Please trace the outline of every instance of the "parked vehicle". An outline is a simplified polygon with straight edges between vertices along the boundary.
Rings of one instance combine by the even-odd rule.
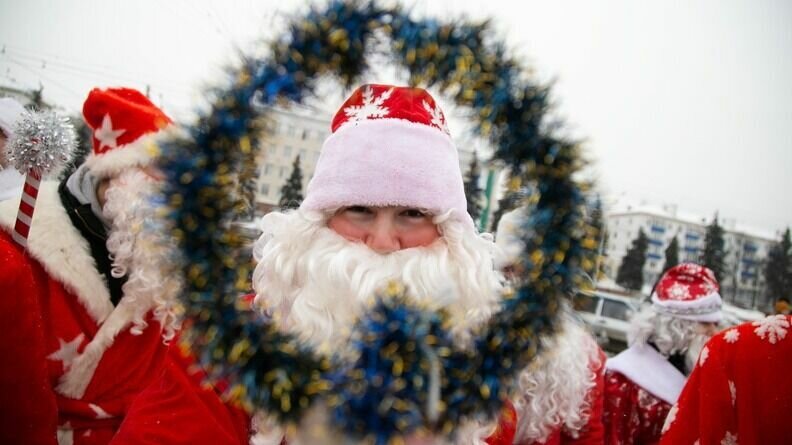
[[[627,342],[627,334],[630,318],[640,309],[640,302],[636,299],[600,291],[580,291],[573,297],[573,307],[583,320],[596,338],[602,348],[609,352],[616,353],[626,348]]]

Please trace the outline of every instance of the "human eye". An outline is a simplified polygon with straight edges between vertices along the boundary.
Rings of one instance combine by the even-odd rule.
[[[371,214],[373,213],[371,209],[367,207],[363,206],[350,206],[346,208],[345,207],[344,212],[349,212],[355,214]]]
[[[409,208],[411,209],[406,209],[401,212],[401,215],[409,218],[420,219],[427,217],[428,215],[424,212],[418,209]]]

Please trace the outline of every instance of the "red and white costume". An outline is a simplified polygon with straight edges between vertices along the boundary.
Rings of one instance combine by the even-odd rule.
[[[604,421],[607,426],[608,435],[605,444],[647,444],[656,443],[660,436],[661,429],[667,415],[683,386],[685,381],[685,376],[668,362],[666,358],[648,345],[635,345],[607,362],[608,369],[605,374],[605,391],[607,395],[604,408]]]
[[[631,338],[629,348],[607,361],[605,377],[605,399],[603,420],[606,430],[605,443],[615,445],[654,444],[659,441],[663,423],[685,384],[687,376],[669,361],[669,355],[684,353],[691,347],[691,335],[697,322],[717,322],[720,318],[721,299],[718,293],[718,285],[712,272],[706,268],[695,264],[685,263],[669,269],[660,279],[652,296],[652,308],[643,310],[633,321],[633,328],[641,323],[640,316],[648,317],[653,331],[647,335],[644,328],[644,339]]]
[[[26,250],[15,243],[11,238],[18,202],[11,199],[0,204],[0,313],[5,334],[0,341],[0,351],[4,363],[0,369],[0,409],[3,413],[0,437],[2,443],[51,444],[202,443],[237,444],[245,441],[246,432],[238,430],[232,414],[212,391],[200,388],[195,377],[187,374],[184,359],[178,350],[167,345],[163,337],[173,332],[169,319],[157,315],[155,299],[124,297],[114,306],[105,276],[98,270],[89,243],[71,221],[58,193],[58,184],[44,182],[41,186]],[[91,160],[102,168],[121,170],[145,158],[127,153],[110,153],[118,159],[130,161],[125,165],[98,157],[109,149],[134,151],[138,138],[161,127],[160,123],[143,122],[135,129],[132,120],[145,118],[153,106],[138,91],[123,89],[91,92],[84,113],[88,124],[95,129],[95,149]],[[101,130],[91,119],[92,111],[99,111],[107,124]],[[111,117],[130,126],[112,129]],[[112,147],[106,147],[108,134],[115,139]],[[142,313],[147,325],[137,323]],[[138,101],[134,106],[124,105],[128,100]],[[118,136],[126,133],[130,139],[124,140]],[[159,120],[165,114],[153,113]],[[103,144],[96,150],[97,139]],[[115,104],[104,108],[98,104]]]
[[[746,323],[726,330],[713,337],[702,350],[697,363],[676,404],[669,413],[661,442],[662,445],[747,445],[788,444],[792,439],[792,380],[788,377],[792,366],[792,315],[772,315],[760,321]]]
[[[496,433],[485,440],[490,445],[590,445],[603,443],[604,431],[602,420],[605,355],[590,335],[575,320],[565,319],[561,332],[547,342],[545,351],[534,364],[520,374],[519,385],[522,395],[511,401],[509,406],[514,410],[513,416],[508,410],[501,418]],[[510,430],[515,432],[510,436],[503,433]]]

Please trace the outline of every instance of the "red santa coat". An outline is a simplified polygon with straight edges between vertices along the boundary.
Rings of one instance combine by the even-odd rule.
[[[773,315],[759,321],[746,323],[726,330],[713,337],[702,350],[697,363],[677,403],[668,415],[661,445],[763,445],[792,443],[792,380],[789,375],[792,370],[792,315]]]
[[[26,251],[14,243],[10,236],[18,202],[6,201],[0,205],[0,296],[0,309],[6,334],[0,340],[0,351],[5,358],[1,373],[0,408],[4,412],[0,443],[107,444],[125,420],[136,397],[153,383],[167,379],[171,369],[167,346],[162,339],[160,324],[149,315],[149,326],[138,336],[131,332],[135,302],[123,298],[114,308],[103,276],[96,270],[88,243],[71,223],[57,193],[57,183],[44,183],[41,188]],[[186,400],[199,389],[196,384],[174,386],[171,396],[179,400],[185,415],[196,415],[196,411]],[[199,438],[198,443],[239,443],[239,441],[212,440],[213,436],[194,436],[187,430],[180,433],[186,437]],[[156,435],[156,428],[151,426],[149,433]],[[197,410],[206,416],[211,412]],[[201,423],[201,417],[191,419]]]
[[[676,401],[685,381],[685,376],[678,370],[663,356],[653,348],[644,344],[633,346],[607,361],[605,377],[605,395],[603,421],[605,428],[605,443],[615,445],[634,445],[654,444],[659,441],[663,423],[672,405]]]

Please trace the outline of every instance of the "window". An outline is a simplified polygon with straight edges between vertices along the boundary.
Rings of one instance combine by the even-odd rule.
[[[620,320],[627,321],[632,316],[633,312],[627,304],[623,302],[605,299],[603,303],[602,315],[603,317],[612,318]]]
[[[301,159],[301,160],[306,161],[307,159],[307,153],[305,149],[300,149],[299,151],[299,155]]]
[[[590,295],[582,293],[577,293],[573,299],[573,305],[574,309],[578,311],[592,313],[596,313],[597,306],[599,299]]]
[[[310,131],[308,130],[303,130],[301,134],[301,139],[304,140],[308,138],[309,137]]]
[[[292,152],[292,147],[288,146],[284,146],[283,151],[283,155],[286,157],[290,157]]]
[[[281,166],[279,170],[279,177],[282,178],[285,176],[286,172],[286,167],[282,166]]]
[[[268,195],[269,193],[269,184],[261,184],[260,191],[260,193],[264,195]]]
[[[268,163],[264,165],[263,175],[268,175],[272,172],[273,166],[273,165]]]

